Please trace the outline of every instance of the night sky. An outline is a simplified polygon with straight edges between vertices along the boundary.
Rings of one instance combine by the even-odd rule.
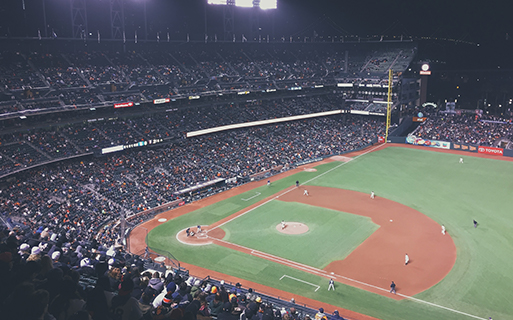
[[[505,67],[510,64],[509,56],[512,46],[508,33],[513,35],[513,25],[510,21],[508,1],[431,0],[427,1],[403,0],[372,1],[368,0],[278,0],[278,10],[260,12],[258,28],[251,28],[251,9],[237,8],[235,14],[235,33],[239,35],[270,37],[276,39],[294,37],[299,40],[317,34],[319,40],[337,36],[359,36],[363,38],[386,36],[405,36],[446,39],[453,43],[468,43],[458,49],[472,51],[471,55],[476,54],[475,65],[469,67],[492,67],[496,64]],[[210,37],[223,35],[223,8],[218,6],[206,6],[206,0],[125,0],[125,22],[127,38],[133,38],[137,29],[139,39],[144,39],[144,5],[146,1],[147,39],[155,40],[157,32],[161,32],[161,38],[165,38],[169,31],[171,39],[184,40],[187,34],[200,42],[206,32]],[[60,37],[71,37],[70,0],[0,0],[0,37],[36,37],[39,29],[43,37],[54,32]],[[86,0],[89,30],[94,38],[98,30],[104,40],[110,38],[109,11],[109,0]],[[45,31],[43,20],[43,2],[46,8],[47,26]],[[477,54],[472,46],[479,47]]]
[[[507,7],[508,1],[492,1],[444,0],[414,1],[410,0],[388,0],[384,1],[366,0],[351,1],[341,0],[278,0],[279,9],[274,13],[276,34],[285,35],[294,34],[314,23],[320,33],[324,31],[335,34],[335,30],[329,30],[326,23],[319,23],[324,19],[330,19],[346,32],[363,36],[371,34],[385,34],[446,37],[476,42],[491,40],[504,40],[507,32],[511,30],[510,13]],[[205,0],[126,0],[127,23],[142,24],[143,4],[146,1],[148,18],[155,30],[164,30],[169,27],[182,32],[199,33],[204,32],[204,14]],[[22,8],[23,0],[7,0],[0,3],[0,20],[1,34],[23,35],[24,31],[32,35],[37,28],[43,28],[42,0],[25,0],[25,12]],[[70,19],[69,0],[45,0],[48,24],[64,34],[67,32],[66,24]],[[95,30],[102,27],[103,16],[108,16],[108,0],[87,0],[90,29]],[[213,29],[222,28],[222,20],[217,15],[219,8],[211,7],[207,9],[208,23]],[[241,16],[248,9],[239,9]]]

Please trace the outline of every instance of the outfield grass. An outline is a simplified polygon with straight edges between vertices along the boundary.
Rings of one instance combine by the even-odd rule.
[[[335,260],[342,260],[375,231],[379,226],[373,223],[370,218],[304,204],[278,201],[273,201],[265,205],[253,210],[240,219],[234,220],[222,226],[226,233],[224,240],[250,248],[255,249],[297,262],[322,269]],[[284,234],[276,230],[276,225],[280,224],[281,220],[304,223],[310,228],[306,234],[292,235]]]
[[[513,234],[509,231],[513,221],[513,216],[510,212],[513,207],[513,162],[467,157],[464,164],[457,163],[461,156],[434,152],[427,149],[420,150],[391,147],[360,157],[317,179],[308,184],[354,190],[368,193],[371,189],[379,196],[410,206],[446,226],[448,232],[454,239],[458,252],[456,264],[447,277],[430,289],[416,296],[420,299],[482,317],[492,316],[496,319],[513,319],[512,297],[513,276],[509,270],[509,264],[513,259]],[[271,187],[262,186],[258,189],[199,210],[173,220],[154,229],[148,236],[148,244],[153,249],[161,248],[171,252],[180,260],[245,279],[383,319],[472,319],[467,316],[409,300],[397,301],[348,286],[337,284],[337,291],[328,293],[326,279],[252,256],[214,245],[198,247],[184,245],[175,240],[175,233],[186,227],[199,224],[210,224],[293,184],[295,180],[306,181],[340,164],[336,162],[318,167],[319,172],[302,172],[279,181],[274,181]],[[315,292],[307,286],[294,284],[292,280],[278,281],[285,274],[321,286],[321,290]],[[232,241],[249,241],[243,239],[235,220],[226,227]],[[481,224],[476,230],[472,225],[473,218]],[[241,201],[253,196],[259,191],[262,195],[247,201]],[[260,208],[264,210],[272,208],[267,204]],[[280,215],[273,224],[282,220]],[[241,219],[240,224],[248,223]]]

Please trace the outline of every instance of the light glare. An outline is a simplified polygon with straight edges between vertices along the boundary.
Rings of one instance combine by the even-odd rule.
[[[265,10],[266,9],[277,9],[277,0],[260,0],[260,8]]]
[[[245,7],[249,8],[253,7],[253,0],[236,0],[235,2],[235,6],[240,7]]]
[[[227,5],[227,0],[208,0],[207,4],[222,5]]]

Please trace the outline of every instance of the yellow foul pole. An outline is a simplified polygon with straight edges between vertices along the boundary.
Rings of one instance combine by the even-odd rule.
[[[386,126],[385,143],[388,141],[388,134],[389,128],[391,124],[391,114],[392,94],[392,69],[389,69],[388,88],[387,108],[386,122]]]

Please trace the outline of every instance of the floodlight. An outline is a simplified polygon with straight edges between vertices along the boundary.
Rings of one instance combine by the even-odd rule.
[[[222,5],[227,5],[227,0],[208,0],[207,4]]]
[[[254,6],[253,1],[254,0],[235,0],[235,6],[237,7],[241,7],[252,8]]]
[[[260,8],[264,10],[267,9],[277,9],[277,0],[260,0]]]

